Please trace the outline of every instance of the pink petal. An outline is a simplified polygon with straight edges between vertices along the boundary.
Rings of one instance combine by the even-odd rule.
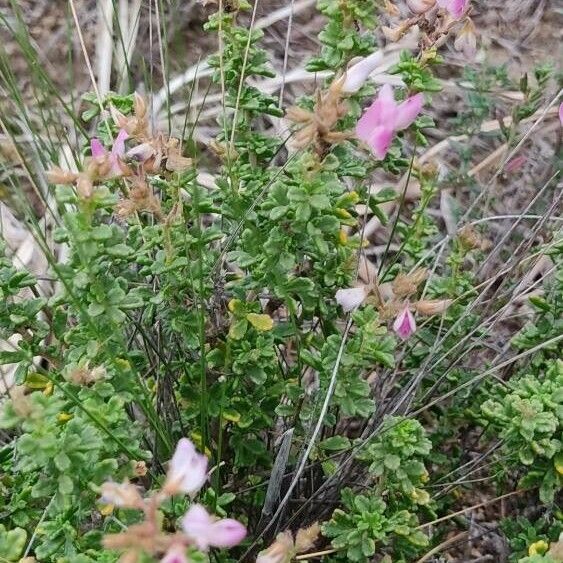
[[[396,106],[393,94],[393,90],[391,86],[386,84],[380,91],[378,97],[364,113],[356,125],[356,133],[359,139],[369,144],[369,141],[375,128],[386,125],[391,128],[393,128],[395,118]]]
[[[169,489],[180,491],[193,496],[200,490],[205,483],[207,478],[207,469],[208,461],[206,456],[198,453],[190,440],[186,438],[182,438],[178,443],[174,454],[171,460],[167,477],[167,484]]]
[[[337,302],[342,308],[344,312],[349,312],[358,308],[362,304],[366,297],[366,291],[364,287],[340,289],[335,293],[335,298]]]
[[[243,540],[246,535],[246,528],[240,523],[233,519],[214,520],[213,518],[202,505],[193,504],[183,518],[181,524],[185,534],[201,551],[206,551],[211,547],[228,548],[238,544]]]
[[[562,102],[559,108],[559,118],[562,125],[563,125],[563,104]]]
[[[367,141],[375,157],[380,160],[384,159],[391,145],[394,133],[393,129],[381,126],[377,128],[372,133],[372,137]]]
[[[92,138],[90,143],[91,149],[91,153],[93,158],[97,158],[105,156],[108,153],[102,144],[99,139],[94,137],[95,138]]]
[[[393,325],[393,329],[401,339],[408,339],[416,330],[416,322],[412,313],[407,305],[403,311],[398,315]]]
[[[438,0],[438,5],[448,10],[448,11],[453,18],[458,19],[462,16],[466,9],[469,3],[469,0]]]
[[[435,0],[407,0],[407,4],[409,8],[412,12],[416,14],[420,14],[424,13],[432,8],[435,4]]]
[[[246,535],[246,527],[239,522],[233,519],[223,519],[216,522],[212,525],[211,545],[215,547],[224,548],[230,548],[240,543]]]
[[[395,122],[395,129],[400,130],[404,129],[411,125],[420,113],[424,103],[424,95],[420,93],[408,98],[398,106]]]
[[[370,75],[380,63],[383,57],[383,53],[381,51],[377,51],[360,61],[347,70],[344,79],[342,86],[342,91],[349,94],[357,92],[365,83]]]
[[[125,153],[125,140],[129,137],[128,133],[124,129],[120,129],[114,141],[111,152],[115,156],[123,156]]]
[[[183,517],[181,522],[182,528],[185,534],[200,550],[205,551],[212,545],[211,532],[213,521],[211,517],[203,506],[198,504],[193,504]]]
[[[166,553],[159,563],[189,563],[185,553],[185,548],[182,546],[173,545]]]
[[[527,161],[527,157],[523,155],[516,157],[509,161],[505,166],[504,171],[507,173],[513,173],[521,169],[525,165]]]

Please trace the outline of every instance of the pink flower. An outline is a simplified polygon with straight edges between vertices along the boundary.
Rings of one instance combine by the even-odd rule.
[[[356,127],[356,136],[370,146],[375,157],[380,160],[384,159],[390,147],[394,135],[397,131],[405,129],[412,124],[421,111],[424,101],[423,95],[419,93],[410,97],[405,101],[399,104],[395,101],[392,86],[384,85],[376,99],[359,120]]]
[[[520,155],[510,160],[505,166],[504,171],[511,174],[521,169],[526,163],[528,159],[525,155]]]
[[[246,528],[240,523],[233,519],[217,519],[210,515],[202,505],[194,504],[189,509],[182,519],[182,527],[185,534],[201,551],[207,551],[210,547],[227,548],[233,547],[242,541],[246,535]]]
[[[336,292],[335,296],[337,303],[342,307],[343,311],[347,313],[356,309],[362,304],[366,297],[367,293],[364,287],[357,287],[355,288],[340,289]]]
[[[203,486],[207,478],[207,469],[208,461],[206,455],[198,454],[192,442],[186,438],[182,438],[178,443],[174,454],[170,462],[166,482],[164,486],[164,491],[168,494],[176,494],[180,492],[187,494],[193,497]]]
[[[347,70],[343,78],[342,87],[341,85],[342,92],[350,94],[357,92],[365,83],[371,74],[379,65],[383,58],[383,54],[381,51],[377,51],[361,60],[348,69]]]
[[[410,310],[408,303],[404,309],[400,312],[395,321],[393,325],[393,329],[400,338],[405,340],[409,338],[416,330],[416,322],[414,317]]]
[[[190,563],[185,553],[185,548],[180,545],[174,545],[170,547],[164,556],[159,563]]]
[[[111,176],[119,176],[123,173],[119,164],[119,159],[123,157],[125,153],[125,141],[129,136],[127,132],[123,129],[120,129],[114,141],[110,152],[107,151],[98,138],[92,138],[90,143],[92,156],[94,159],[103,158],[108,158],[111,165]]]
[[[559,107],[559,118],[562,125],[563,125],[563,103],[561,103],[561,105]]]
[[[469,0],[437,0],[438,5],[448,11],[452,17],[456,19],[460,19],[466,10],[469,4]]]

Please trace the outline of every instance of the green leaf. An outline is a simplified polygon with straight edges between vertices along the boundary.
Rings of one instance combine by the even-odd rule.
[[[58,489],[60,493],[64,495],[71,494],[73,490],[73,482],[71,478],[67,475],[60,475],[58,479]]]
[[[384,464],[386,468],[392,470],[396,470],[400,467],[401,461],[400,457],[396,455],[392,454],[389,454],[384,457]]]
[[[59,452],[53,459],[55,465],[59,471],[63,472],[67,470],[70,466],[70,460],[67,455],[63,452]]]
[[[27,533],[24,529],[17,527],[11,530],[7,531],[4,525],[0,524],[0,561],[14,562],[19,560],[24,551],[27,539]]]
[[[262,332],[266,332],[272,330],[274,323],[273,319],[267,314],[262,314],[250,313],[245,317],[255,329]]]
[[[247,330],[248,326],[248,321],[244,318],[239,320],[238,320],[232,324],[229,330],[229,337],[234,340],[239,340],[243,338]]]
[[[333,451],[337,451],[344,450],[350,448],[351,444],[349,438],[341,436],[334,436],[322,441],[319,445],[319,447],[324,450]]]

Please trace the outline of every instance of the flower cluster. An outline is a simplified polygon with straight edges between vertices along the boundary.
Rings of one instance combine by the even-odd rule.
[[[240,543],[246,535],[246,528],[239,521],[229,518],[219,519],[208,513],[205,507],[200,504],[193,503],[180,521],[181,531],[175,534],[163,533],[158,522],[157,509],[163,501],[174,495],[185,494],[193,499],[201,489],[208,478],[208,460],[206,456],[198,453],[190,440],[182,437],[170,462],[165,483],[161,490],[148,498],[143,498],[137,488],[129,483],[105,482],[101,488],[101,502],[112,506],[142,510],[145,518],[141,523],[130,526],[125,532],[107,535],[104,539],[104,544],[107,548],[123,551],[122,562],[133,563],[139,561],[143,553],[148,553],[154,556],[162,555],[161,563],[187,563],[186,549],[191,546],[205,552],[212,548],[230,548]]]
[[[422,48],[428,48],[440,46],[452,31],[456,31],[456,38],[454,46],[457,50],[463,52],[466,58],[470,59],[474,58],[477,50],[477,34],[475,26],[469,16],[470,8],[470,0],[407,0],[407,6],[414,16],[400,21],[392,27],[385,26],[383,30],[387,38],[392,41],[397,41],[414,26],[418,26],[423,32],[421,43]],[[390,15],[400,15],[400,10],[391,10]],[[459,22],[463,22],[461,28]]]
[[[382,298],[380,288],[376,286],[370,287],[363,286],[338,290],[335,295],[336,301],[346,313],[353,311],[360,307],[369,296],[378,309],[381,316],[384,320],[394,317],[393,330],[401,339],[406,340],[415,333],[417,326],[413,311],[424,316],[432,316],[444,313],[451,304],[452,300],[423,300],[411,301],[411,297],[418,291],[418,286],[427,278],[427,271],[423,269],[418,269],[409,274],[399,274],[389,288],[392,298],[384,302]]]
[[[117,133],[109,150],[104,146],[99,138],[93,137],[90,141],[91,156],[85,159],[82,172],[67,171],[57,166],[50,169],[47,175],[50,183],[64,185],[75,185],[77,196],[82,200],[88,200],[95,195],[96,186],[110,180],[123,179],[127,195],[117,205],[117,214],[124,218],[139,212],[151,213],[158,219],[163,219],[160,201],[153,193],[147,178],[147,174],[184,171],[192,165],[192,161],[182,155],[180,141],[175,138],[166,136],[161,133],[152,133],[150,129],[146,102],[140,95],[134,94],[133,114],[127,117],[113,107],[109,109]],[[128,148],[126,142],[134,145]]]

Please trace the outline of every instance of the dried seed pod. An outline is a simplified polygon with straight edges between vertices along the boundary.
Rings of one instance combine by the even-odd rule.
[[[467,225],[458,232],[458,237],[463,246],[470,250],[478,250],[485,251],[491,248],[492,244],[489,240],[484,237],[471,225]]]
[[[452,303],[452,299],[446,299],[444,300],[421,300],[413,304],[413,306],[417,312],[423,315],[427,316],[431,316],[444,313]]]
[[[49,183],[56,184],[69,185],[74,183],[78,177],[78,174],[63,169],[57,166],[55,166],[46,172],[47,179]]]
[[[396,297],[401,299],[404,298],[409,297],[417,292],[419,285],[428,277],[428,270],[420,268],[409,274],[398,274],[392,284],[393,292]]]
[[[321,531],[319,524],[315,522],[315,523],[308,527],[304,529],[300,529],[296,534],[295,543],[295,548],[297,553],[303,553],[309,550],[313,547],[319,536]]]

